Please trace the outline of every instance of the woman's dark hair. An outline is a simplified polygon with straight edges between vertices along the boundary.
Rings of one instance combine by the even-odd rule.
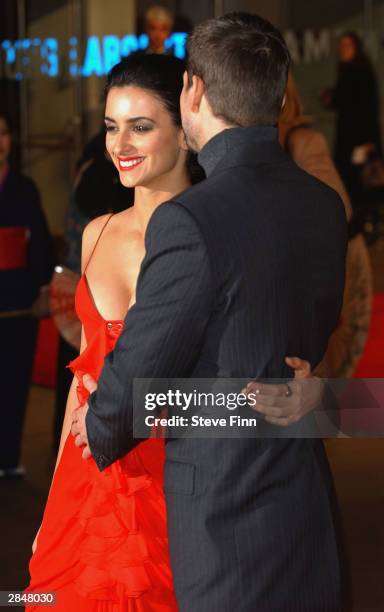
[[[180,97],[183,85],[183,74],[185,70],[185,65],[183,61],[173,56],[149,54],[138,54],[129,56],[113,67],[108,75],[105,90],[105,99],[111,89],[115,87],[134,86],[144,89],[154,94],[162,103],[171,116],[175,125],[181,126],[180,103]]]
[[[175,125],[181,128],[180,97],[183,86],[183,74],[186,68],[185,63],[176,57],[166,55],[144,54],[134,54],[124,59],[113,67],[108,75],[105,90],[105,99],[112,88],[116,87],[135,86],[146,90],[156,96],[170,115]],[[190,154],[187,162],[192,184],[201,181],[204,177],[204,173],[194,154]]]

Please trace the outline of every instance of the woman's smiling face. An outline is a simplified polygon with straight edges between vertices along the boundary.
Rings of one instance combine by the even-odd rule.
[[[160,99],[151,91],[135,86],[112,87],[108,93],[105,112],[106,138],[106,148],[119,173],[121,183],[127,187],[143,186],[161,190],[165,180],[171,176],[181,166],[185,165],[186,157],[186,148],[181,128],[175,125],[170,113]]]

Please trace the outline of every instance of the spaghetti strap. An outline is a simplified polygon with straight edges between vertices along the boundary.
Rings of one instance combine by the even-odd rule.
[[[104,230],[108,224],[114,213],[111,213],[106,221],[103,226],[95,243],[87,262],[85,267],[83,271],[83,274],[85,274],[89,264],[92,258]]]

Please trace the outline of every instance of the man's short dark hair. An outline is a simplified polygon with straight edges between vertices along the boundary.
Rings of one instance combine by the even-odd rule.
[[[188,40],[188,72],[190,84],[193,75],[199,76],[205,83],[206,95],[214,115],[222,119],[227,123],[243,127],[254,125],[273,125],[277,123],[285,91],[290,60],[289,51],[280,32],[269,22],[258,16],[240,12],[228,14],[216,19],[207,20],[196,27]]]

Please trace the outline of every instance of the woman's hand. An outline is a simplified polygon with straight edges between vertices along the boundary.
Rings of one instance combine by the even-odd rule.
[[[288,384],[265,384],[254,381],[250,382],[243,392],[248,395],[252,393],[256,395],[256,406],[252,409],[264,415],[264,420],[271,424],[286,427],[299,421],[316,407],[320,404],[323,392],[323,384],[320,378],[313,376],[309,362],[296,357],[287,357],[285,360],[288,366],[294,370],[295,376]]]

